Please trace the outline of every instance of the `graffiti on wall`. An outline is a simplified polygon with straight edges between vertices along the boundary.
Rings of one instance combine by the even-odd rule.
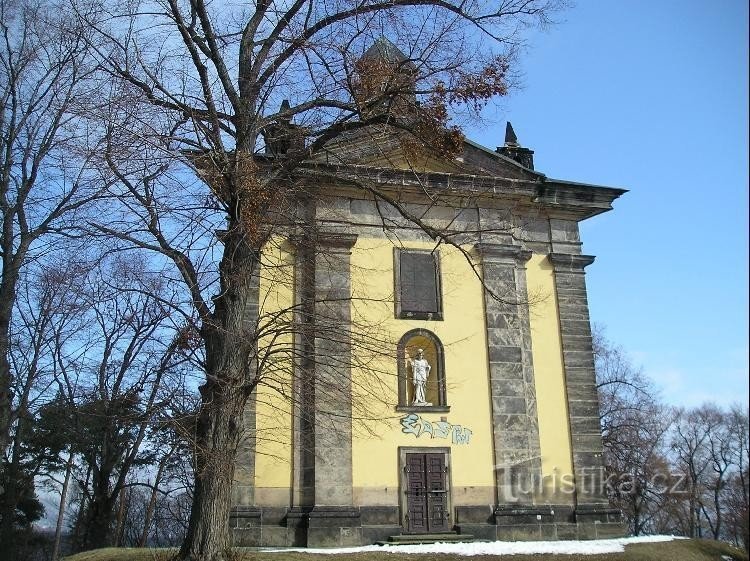
[[[415,435],[418,438],[424,435],[429,435],[431,439],[440,438],[446,439],[450,438],[453,444],[469,444],[472,434],[471,430],[461,425],[455,425],[445,421],[429,421],[414,413],[406,415],[399,420],[402,427],[402,433]]]

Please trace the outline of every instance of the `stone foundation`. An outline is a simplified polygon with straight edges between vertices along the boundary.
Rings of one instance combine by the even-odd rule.
[[[230,514],[230,526],[235,546],[248,547],[260,546],[283,547],[335,547],[365,545],[388,540],[389,536],[403,534],[404,530],[399,521],[399,508],[393,506],[332,507],[296,508],[274,507],[235,507]],[[627,529],[618,510],[602,505],[587,505],[576,509],[568,505],[525,506],[505,505],[491,509],[488,505],[456,506],[453,531],[462,534],[472,535],[474,539],[509,541],[601,539],[626,536]]]

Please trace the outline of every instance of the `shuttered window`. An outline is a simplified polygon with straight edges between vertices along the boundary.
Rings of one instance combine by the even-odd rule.
[[[442,313],[440,293],[440,278],[438,254],[427,251],[399,250],[396,256],[397,282],[396,293],[397,306],[396,315],[401,318],[430,319],[442,319]]]

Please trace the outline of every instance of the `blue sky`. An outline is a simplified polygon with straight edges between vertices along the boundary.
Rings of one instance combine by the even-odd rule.
[[[469,136],[487,146],[502,145],[505,118],[511,120],[521,143],[535,150],[535,168],[551,177],[626,188],[631,191],[615,202],[615,210],[582,224],[584,252],[598,257],[587,273],[592,321],[605,325],[608,338],[621,345],[662,389],[664,397],[673,404],[691,406],[708,400],[723,404],[748,401],[748,3],[744,0],[696,1],[581,0],[558,19],[565,20],[546,31],[530,34],[530,48],[522,59],[523,86],[501,102],[498,111],[490,110],[494,124],[485,129],[469,129]]]

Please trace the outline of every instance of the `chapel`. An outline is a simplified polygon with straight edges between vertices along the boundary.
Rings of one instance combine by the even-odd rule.
[[[244,415],[247,434],[238,460],[230,525],[236,546],[340,546],[427,539],[587,539],[625,535],[620,513],[609,505],[604,484],[599,412],[585,278],[594,257],[583,252],[578,224],[609,209],[625,190],[552,178],[534,168],[534,151],[522,145],[508,122],[501,145],[494,150],[464,139],[451,156],[422,150],[406,143],[398,130],[386,122],[340,135],[300,170],[306,190],[289,223],[274,230],[265,248],[253,321],[285,321],[290,327],[267,336],[268,354],[261,356],[262,379]],[[268,131],[265,157],[272,158],[293,146],[295,126],[287,121]],[[365,55],[400,64],[406,59],[395,46],[382,39]]]

